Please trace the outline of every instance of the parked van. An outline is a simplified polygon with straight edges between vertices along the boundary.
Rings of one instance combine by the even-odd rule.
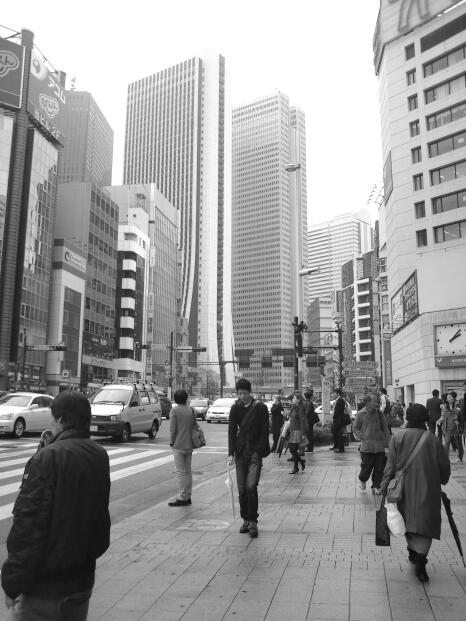
[[[110,436],[123,442],[128,442],[132,434],[139,433],[147,433],[150,439],[155,437],[161,425],[161,406],[156,392],[151,386],[142,384],[121,383],[105,385],[91,397],[91,424],[90,429],[91,435],[100,436]]]

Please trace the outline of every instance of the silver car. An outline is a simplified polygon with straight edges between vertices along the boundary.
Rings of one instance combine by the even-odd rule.
[[[16,438],[22,437],[25,431],[32,432],[41,432],[50,426],[51,418],[51,407],[53,400],[52,396],[28,392],[16,392],[14,393],[8,393],[0,399],[0,433],[13,434]]]

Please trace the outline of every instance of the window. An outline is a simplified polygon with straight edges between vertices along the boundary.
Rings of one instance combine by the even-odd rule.
[[[432,115],[426,117],[427,127],[429,131],[447,124],[466,118],[466,102],[462,102]]]
[[[431,88],[424,91],[425,97],[425,104],[433,103],[432,102],[447,96],[462,89],[466,89],[466,74],[462,74],[443,83]]]
[[[463,15],[421,38],[421,52],[426,51],[439,44],[445,41],[466,29],[466,14]]]
[[[416,83],[416,69],[409,70],[411,71],[406,72],[407,86],[412,85]]]
[[[436,185],[450,181],[459,178],[466,176],[466,160],[462,160],[453,164],[442,167],[431,171],[430,173],[431,181],[431,185]]]
[[[424,230],[420,230],[416,231],[417,247],[422,247],[427,246],[427,229],[422,229]]]
[[[416,175],[413,176],[413,183],[414,191],[417,191],[423,189],[423,173]]]
[[[417,109],[418,107],[418,96],[419,95],[415,94],[409,97],[408,98],[408,107],[409,111],[412,111]]]
[[[438,243],[453,241],[457,239],[466,237],[466,220],[455,222],[451,223],[441,226],[435,228],[434,231],[435,242]]]
[[[431,143],[428,145],[429,153],[429,158],[435,157],[459,148],[466,146],[466,130],[439,140]]]
[[[414,206],[415,208],[415,215],[416,219],[419,219],[425,217],[425,202],[423,201],[419,201],[421,202],[416,202]]]
[[[461,207],[466,207],[466,190],[460,190],[460,191],[437,197],[432,198],[432,210],[433,214],[436,214],[454,209]]]
[[[411,44],[405,47],[405,59],[408,60],[412,59],[415,55],[415,48],[414,43]]]
[[[422,157],[421,146],[411,149],[412,161],[413,164],[418,163],[422,161]]]
[[[462,46],[435,59],[429,62],[424,65],[424,77],[427,77],[436,73],[463,60],[465,58],[465,54],[466,46]]]
[[[419,120],[415,120],[415,121],[410,122],[409,126],[410,130],[410,136],[413,137],[414,137],[420,134],[420,129]]]

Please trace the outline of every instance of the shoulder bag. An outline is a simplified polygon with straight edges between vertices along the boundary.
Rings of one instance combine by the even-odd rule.
[[[202,429],[197,422],[196,414],[193,408],[191,408],[193,414],[194,424],[191,431],[193,448],[196,449],[200,448],[206,445],[205,437]]]
[[[417,455],[430,432],[427,429],[418,441],[413,451],[407,461],[405,466],[396,471],[395,475],[388,485],[387,492],[387,503],[396,503],[401,501],[403,496],[404,477],[409,468]]]

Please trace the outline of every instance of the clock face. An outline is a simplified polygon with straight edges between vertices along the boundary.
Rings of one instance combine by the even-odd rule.
[[[461,323],[454,323],[435,326],[435,333],[436,355],[448,355],[453,356],[455,355],[466,354],[466,322]]]

